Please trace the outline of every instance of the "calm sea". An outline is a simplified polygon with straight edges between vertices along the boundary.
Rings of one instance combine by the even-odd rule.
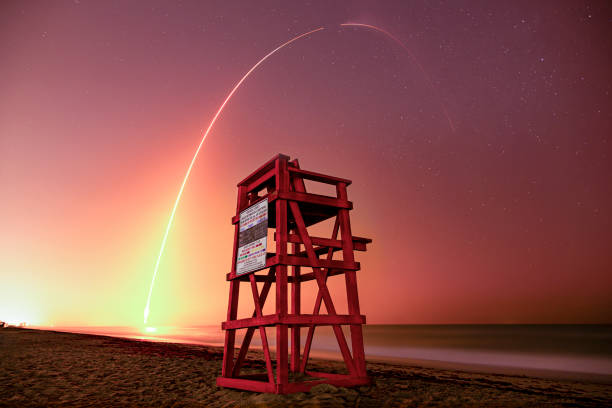
[[[434,366],[450,366],[468,369],[478,368],[482,370],[531,374],[535,372],[566,373],[571,377],[582,378],[590,376],[602,377],[605,382],[612,381],[612,325],[366,325],[364,329],[365,351],[369,360],[408,362]],[[218,326],[195,326],[191,327],[159,327],[146,329],[126,327],[55,327],[50,329],[157,341],[190,343],[219,346],[223,344],[223,333]],[[330,327],[320,327],[316,329],[312,350],[312,357],[341,358],[333,332]],[[268,340],[273,346],[275,338],[273,329],[267,328]],[[252,344],[257,347],[261,344],[257,331]],[[307,329],[302,329],[302,335],[305,339]],[[239,331],[238,339],[244,331]]]

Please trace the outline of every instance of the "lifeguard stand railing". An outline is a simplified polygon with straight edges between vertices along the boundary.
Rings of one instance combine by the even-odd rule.
[[[219,386],[262,392],[287,393],[306,391],[315,385],[325,383],[341,386],[351,386],[368,384],[364,354],[362,326],[367,321],[360,311],[356,275],[361,266],[354,258],[354,251],[365,251],[370,239],[352,236],[349,215],[352,205],[347,196],[347,187],[352,181],[300,169],[297,159],[291,161],[288,156],[279,154],[238,184],[238,195],[236,216],[232,218],[235,230],[231,272],[227,275],[230,285],[227,319],[222,325],[225,335],[222,375],[216,379]],[[307,367],[316,326],[331,325],[347,370],[347,374],[335,374],[309,371]],[[267,372],[263,375],[240,375],[254,332],[259,331]],[[329,276],[344,274],[349,314],[338,314],[327,284]],[[239,290],[241,282],[249,283],[255,309],[250,317],[237,319]],[[301,285],[313,280],[318,290],[312,314],[301,313]],[[311,236],[306,228],[332,218],[336,218],[329,238]],[[330,196],[308,193],[304,180],[336,186],[336,196]],[[274,283],[276,296],[275,313],[264,315],[262,308]],[[276,329],[276,352],[274,365],[265,327]],[[274,229],[275,251],[267,252],[268,228]],[[237,330],[246,330],[237,357],[235,351]],[[342,330],[343,324],[349,326],[351,349]],[[300,328],[308,328],[303,350]],[[321,304],[327,309],[327,314],[321,314]],[[342,254],[341,259],[334,259],[334,254]],[[257,282],[263,282],[262,290],[258,289]],[[289,333],[291,337],[291,350],[289,354]]]

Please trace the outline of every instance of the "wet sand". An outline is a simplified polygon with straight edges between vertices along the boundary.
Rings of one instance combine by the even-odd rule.
[[[453,407],[457,406],[506,407],[580,407],[612,406],[612,385],[603,383],[562,379],[550,379],[504,374],[490,374],[441,368],[427,368],[416,365],[368,362],[368,371],[373,380],[373,385],[351,389],[322,385],[314,387],[310,392],[283,396],[239,391],[216,387],[215,380],[221,370],[222,348],[207,346],[151,342],[92,335],[12,328],[0,329],[0,406],[82,406],[271,407],[295,406],[304,407]],[[314,360],[309,366],[317,371],[342,372],[342,363],[334,361]],[[250,352],[246,364],[247,370],[264,370],[260,352]]]

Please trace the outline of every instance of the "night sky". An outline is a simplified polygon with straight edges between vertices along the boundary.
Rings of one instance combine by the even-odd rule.
[[[303,168],[354,180],[348,191],[356,209],[351,214],[353,234],[374,238],[368,253],[357,253],[363,269],[358,273],[361,307],[369,323],[612,323],[612,116],[611,112],[612,8],[609,2],[552,1],[330,2],[2,1],[0,9],[0,320],[69,325],[140,325],[155,260],[173,201],[202,133],[234,84],[265,54],[296,35],[321,27],[326,28],[281,50],[258,68],[231,99],[205,142],[178,209],[152,299],[150,322],[160,325],[216,324],[225,319],[229,286],[224,277],[231,265],[236,183],[277,153],[298,157]],[[349,21],[381,27],[403,42],[408,51],[376,30],[338,26]],[[339,280],[330,286],[341,291],[345,282]]]

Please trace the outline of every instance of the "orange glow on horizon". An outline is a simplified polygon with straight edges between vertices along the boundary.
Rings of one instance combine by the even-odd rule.
[[[282,13],[224,3],[162,4],[154,8],[134,8],[122,3],[22,2],[0,12],[0,38],[11,38],[0,50],[0,224],[0,320],[34,325],[77,326],[131,326],[143,337],[151,326],[159,336],[166,326],[217,325],[226,318],[233,238],[237,183],[278,152],[299,159],[303,168],[353,180],[348,192],[353,234],[374,239],[367,252],[357,254],[360,307],[370,323],[607,323],[612,321],[611,188],[609,97],[605,85],[609,82],[607,23],[597,11],[589,20],[574,10],[533,2],[519,6],[498,2],[490,16],[484,8],[471,10],[475,21],[489,21],[490,37],[454,7],[443,8],[326,3],[325,10],[289,1]],[[326,28],[277,52],[263,63],[261,57],[277,44],[315,27]],[[302,309],[311,311],[317,290],[304,289]],[[329,284],[335,300],[346,282],[332,277]],[[249,314],[253,299],[241,295],[239,302]],[[521,21],[522,16],[547,15],[547,19]],[[143,325],[145,304],[150,314]],[[337,310],[346,306],[339,297]]]

